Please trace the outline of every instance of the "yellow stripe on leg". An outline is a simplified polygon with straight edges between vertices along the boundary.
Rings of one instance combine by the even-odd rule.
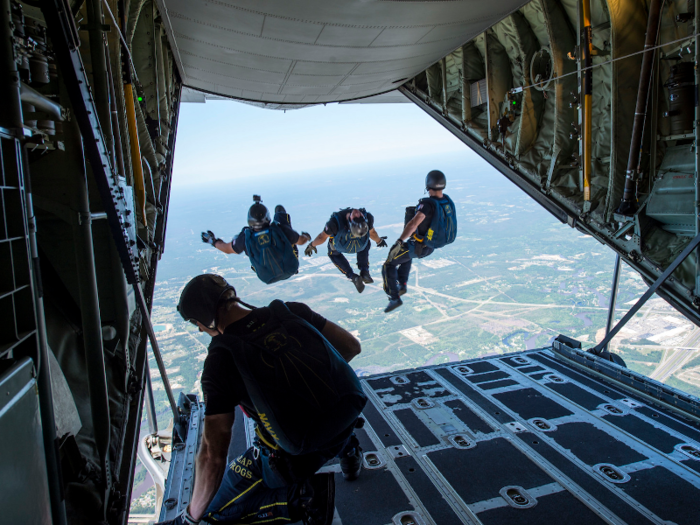
[[[251,490],[257,485],[261,483],[261,479],[254,483],[247,489],[239,494],[220,509],[219,512],[221,512],[226,508],[233,503],[238,499],[247,493]]]

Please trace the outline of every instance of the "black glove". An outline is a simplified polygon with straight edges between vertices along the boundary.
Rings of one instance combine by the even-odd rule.
[[[306,256],[312,256],[313,253],[317,253],[317,247],[309,243],[304,252]]]
[[[388,237],[384,236],[382,237],[380,237],[380,241],[376,243],[376,246],[379,247],[386,247],[388,246],[386,240],[384,240]]]
[[[308,241],[311,241],[312,239],[311,235],[307,232],[303,232],[302,230],[301,235],[302,235],[306,237]]]
[[[405,244],[400,238],[392,246],[390,250],[387,258],[387,262],[391,261],[397,257],[399,253],[406,249]]]
[[[200,520],[195,520],[189,513],[187,508],[181,514],[174,519],[162,522],[155,523],[155,525],[198,525],[200,522]]]
[[[216,242],[221,241],[221,239],[217,238],[214,233],[210,230],[206,231],[208,232],[202,232],[201,235],[202,242],[210,244],[210,245],[215,246]]]

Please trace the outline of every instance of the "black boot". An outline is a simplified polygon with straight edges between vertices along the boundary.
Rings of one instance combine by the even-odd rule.
[[[359,293],[363,292],[365,288],[365,285],[363,280],[361,276],[356,274],[352,274],[354,275],[349,279],[352,281],[356,288]]]
[[[366,270],[361,270],[360,275],[361,279],[362,277],[363,282],[368,284],[374,282],[373,279],[370,274],[369,270],[368,269]]]
[[[399,297],[395,299],[390,298],[389,303],[383,312],[388,313],[394,310],[402,305],[403,303],[400,297]]]
[[[399,285],[399,290],[398,292],[399,296],[402,296],[406,294],[407,292],[407,284],[404,283]]]
[[[346,454],[341,457],[340,462],[341,469],[344,479],[348,481],[353,481],[359,477],[362,467],[363,452],[359,446],[356,446]]]
[[[335,484],[334,473],[324,473],[314,475],[303,484],[300,490],[300,497],[302,501],[303,511],[302,522],[306,525],[331,525],[334,516]]]

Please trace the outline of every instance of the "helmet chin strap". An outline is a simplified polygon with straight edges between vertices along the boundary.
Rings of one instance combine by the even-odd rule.
[[[252,310],[256,309],[258,308],[247,303],[242,301],[239,297],[235,297],[234,296],[233,301],[237,302],[246,307]]]

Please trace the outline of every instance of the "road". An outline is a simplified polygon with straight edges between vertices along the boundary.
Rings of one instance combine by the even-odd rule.
[[[665,352],[665,357],[654,371],[650,374],[649,378],[664,382],[685,365],[689,361],[696,356],[699,350],[698,345],[700,338],[700,330],[694,329],[680,347],[669,349]]]

